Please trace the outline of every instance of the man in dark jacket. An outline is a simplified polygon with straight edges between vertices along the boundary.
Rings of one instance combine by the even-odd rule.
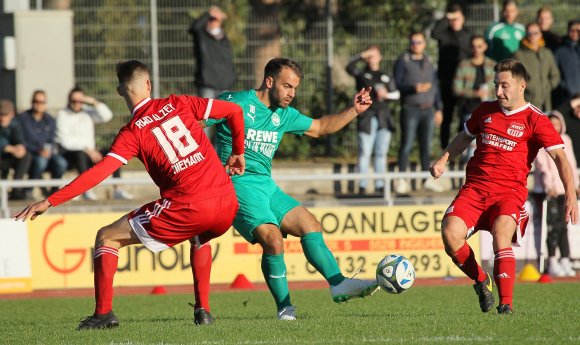
[[[357,121],[358,143],[358,167],[360,173],[369,173],[370,157],[374,154],[374,171],[378,174],[386,172],[387,156],[394,127],[389,108],[388,101],[399,99],[400,94],[397,89],[393,78],[381,70],[382,55],[378,46],[372,45],[352,58],[346,68],[347,72],[355,78],[357,90],[372,87],[370,95],[373,102],[369,109],[359,115]],[[375,182],[375,193],[384,193],[384,180],[378,178]],[[365,194],[368,183],[368,179],[360,179],[359,184],[359,194]]]
[[[580,19],[575,19],[568,22],[568,35],[565,39],[563,45],[558,48],[555,53],[556,62],[560,70],[561,78],[560,84],[554,101],[557,104],[575,95],[580,92],[580,47],[579,43],[580,35]]]
[[[435,25],[432,32],[432,37],[438,41],[439,53],[438,74],[442,103],[443,101],[443,118],[440,131],[441,147],[445,148],[449,142],[450,128],[457,101],[456,97],[453,94],[453,81],[457,67],[460,61],[470,56],[470,43],[471,33],[464,26],[465,18],[461,6],[457,4],[451,4],[447,9],[445,18],[440,19]]]
[[[193,36],[194,54],[196,62],[195,83],[198,90],[198,96],[206,98],[214,98],[222,92],[232,88],[235,81],[235,73],[231,45],[223,29],[222,25],[227,16],[218,6],[212,6],[208,11],[192,22],[188,32]]]

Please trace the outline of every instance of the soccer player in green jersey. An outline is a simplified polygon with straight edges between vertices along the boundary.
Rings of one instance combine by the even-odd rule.
[[[338,303],[351,299],[370,295],[378,289],[377,281],[347,278],[342,274],[333,255],[322,238],[322,226],[306,208],[293,198],[286,194],[276,185],[271,176],[271,161],[285,133],[305,135],[315,138],[337,132],[372,105],[370,89],[362,89],[355,95],[352,106],[339,113],[315,119],[306,116],[290,106],[302,78],[300,66],[296,62],[286,58],[274,58],[267,63],[262,84],[259,88],[237,92],[226,92],[219,98],[239,104],[244,110],[246,171],[244,176],[236,176],[232,178],[240,206],[233,226],[250,243],[260,245],[263,250],[261,266],[265,280],[276,303],[278,320],[296,320],[295,307],[291,304],[285,266],[283,238],[289,235],[300,237],[303,251],[307,260],[328,281],[333,300]],[[216,125],[216,149],[220,158],[227,157],[232,148],[229,128],[221,121],[205,120],[206,125]],[[199,277],[195,269],[207,270],[207,266],[193,265],[194,279]],[[192,257],[194,261],[200,258],[193,253],[199,248],[192,242]],[[204,249],[206,258],[201,260],[208,263],[207,256],[212,254],[209,249]],[[209,274],[206,274],[205,283],[209,286]]]

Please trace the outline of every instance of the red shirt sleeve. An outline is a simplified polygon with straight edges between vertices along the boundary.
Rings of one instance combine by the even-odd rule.
[[[205,120],[209,118],[219,119],[221,118],[225,118],[232,134],[232,154],[238,155],[244,153],[244,141],[245,137],[243,111],[241,107],[234,103],[226,101],[213,99],[209,99],[197,97],[189,97],[193,109],[199,109],[204,111],[194,112],[194,115],[197,120]]]
[[[119,160],[110,156],[106,156],[102,160],[76,178],[70,183],[48,197],[48,200],[52,206],[57,206],[72,199],[73,198],[87,191],[101,182],[119,168],[123,163]]]
[[[557,132],[547,116],[543,115],[539,115],[534,125],[534,135],[542,147],[549,151],[550,149],[559,148],[564,148],[564,143],[559,133]]]
[[[471,116],[465,123],[465,129],[466,133],[472,136],[477,136],[481,131],[481,124],[480,122],[483,111],[483,103],[482,103],[472,112]]]

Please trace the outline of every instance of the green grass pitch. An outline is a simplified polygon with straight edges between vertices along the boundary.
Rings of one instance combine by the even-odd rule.
[[[276,319],[273,300],[266,291],[232,292],[213,293],[211,297],[212,309],[216,322],[210,326],[194,326],[193,321],[193,309],[186,304],[193,300],[188,294],[120,296],[115,297],[114,308],[121,325],[116,329],[80,332],[75,330],[79,319],[93,312],[94,298],[57,298],[0,300],[0,344],[203,344],[210,345],[233,344],[467,344],[580,344],[580,283],[561,282],[552,284],[516,283],[514,313],[510,316],[480,313],[476,295],[471,286],[417,286],[400,295],[393,295],[380,291],[368,298],[355,300],[339,305],[333,303],[328,290],[298,290],[292,292],[292,301],[298,308],[298,320],[281,322]]]

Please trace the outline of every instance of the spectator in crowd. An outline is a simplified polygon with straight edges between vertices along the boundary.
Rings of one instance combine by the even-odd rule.
[[[74,168],[81,174],[103,158],[103,154],[96,148],[95,123],[102,123],[110,121],[114,115],[107,105],[90,96],[86,95],[83,89],[76,87],[69,92],[68,102],[68,106],[57,113],[56,122],[56,140],[59,145],[60,150],[67,161],[69,168]],[[133,197],[117,186],[114,186],[114,190],[113,197],[117,199],[129,199]],[[97,200],[97,196],[90,190],[83,194],[83,198],[87,200]],[[112,175],[115,177],[120,177],[120,171],[118,170]]]
[[[494,23],[487,28],[485,35],[489,48],[486,55],[496,61],[500,61],[513,55],[519,48],[520,42],[525,35],[525,29],[523,25],[516,22],[519,12],[517,4],[515,0],[508,0],[503,2],[502,11],[502,21]]]
[[[548,273],[553,276],[559,277],[568,276],[574,277],[576,274],[570,262],[570,251],[568,235],[568,226],[564,212],[565,210],[565,190],[559,176],[557,166],[546,151],[539,152],[535,160],[535,169],[534,174],[535,180],[535,184],[542,188],[547,198],[547,235],[546,242],[548,254]],[[572,147],[572,143],[570,138],[566,133],[566,128],[563,116],[557,111],[553,111],[548,117],[556,130],[560,135],[565,146],[564,150],[569,161],[572,169],[574,180],[574,184],[577,190],[579,186],[579,179],[576,159]],[[560,249],[560,261],[556,256],[556,249]]]
[[[461,61],[458,67],[454,80],[453,90],[454,94],[458,99],[460,119],[458,129],[459,134],[462,130],[465,122],[476,107],[483,101],[489,100],[494,97],[494,69],[495,62],[489,58],[485,56],[487,45],[483,36],[479,35],[474,35],[471,39],[471,57]],[[475,148],[475,143],[472,143],[466,152],[465,156],[466,160],[471,157]]]
[[[211,6],[209,10],[193,21],[190,26],[188,32],[193,38],[193,44],[195,63],[195,84],[197,88],[198,96],[206,98],[215,98],[224,91],[229,90],[234,86],[235,78],[235,72],[232,49],[228,38],[222,26],[225,19],[227,19],[227,15],[217,6]],[[204,130],[208,137],[213,138],[214,127],[206,127]]]
[[[567,131],[566,132],[571,138],[572,145],[574,153],[576,157],[580,157],[580,93],[579,93],[560,104],[556,109],[559,113],[563,115],[564,120]],[[580,163],[577,159],[577,164]],[[580,168],[580,164],[578,167]]]
[[[562,37],[552,31],[553,19],[553,14],[550,6],[545,5],[541,7],[537,12],[536,21],[540,27],[545,44],[546,48],[553,52],[562,44]]]
[[[32,157],[32,161],[29,172],[29,179],[41,179],[44,172],[49,171],[52,179],[60,179],[63,175],[67,168],[67,163],[65,159],[56,152],[55,140],[56,130],[56,122],[54,118],[46,112],[47,107],[46,105],[47,97],[45,91],[41,90],[33,91],[31,108],[20,114],[16,117],[22,129],[24,137],[26,149]],[[42,187],[43,196],[47,196],[58,189],[56,186],[50,189]]]
[[[235,74],[232,50],[230,43],[223,29],[222,25],[227,16],[218,6],[211,6],[208,11],[192,22],[188,31],[193,37],[194,56],[196,64],[195,83],[200,97],[209,98],[215,98],[223,91],[229,90],[233,87],[235,80]]]
[[[470,49],[470,41],[471,33],[464,27],[465,19],[461,6],[458,4],[451,4],[447,9],[446,16],[437,22],[432,32],[432,37],[438,41],[439,53],[439,64],[437,72],[438,75],[441,97],[443,104],[443,118],[440,131],[440,143],[442,148],[446,147],[449,141],[451,123],[453,119],[453,115],[456,109],[457,100],[453,92],[453,81],[457,67],[460,61],[469,57]]]
[[[394,79],[380,69],[382,58],[381,51],[377,45],[372,45],[352,58],[346,68],[347,72],[355,78],[357,90],[372,87],[370,95],[373,102],[369,109],[359,115],[357,120],[358,142],[358,167],[360,173],[369,173],[370,157],[374,154],[374,171],[378,174],[385,173],[387,164],[387,156],[394,127],[388,101],[399,99],[400,94],[396,87]],[[375,192],[383,194],[384,190],[384,179],[376,179],[375,184]],[[368,183],[368,179],[360,179],[359,184],[359,194],[365,194]]]
[[[544,111],[552,111],[551,92],[557,87],[560,81],[560,73],[554,59],[552,52],[545,47],[545,43],[542,37],[542,33],[539,24],[534,22],[526,25],[526,37],[521,41],[520,48],[512,57],[518,60],[523,64],[529,75],[526,90],[526,99],[534,105]]]
[[[24,142],[24,136],[18,121],[14,120],[15,116],[15,108],[13,102],[3,99],[0,102],[0,171],[2,179],[7,179],[11,168],[14,172],[13,177],[14,181],[23,179],[29,168],[31,163],[31,157],[27,152]],[[10,192],[9,199],[14,200],[23,200],[28,197],[23,188],[15,188]]]
[[[556,51],[555,56],[556,62],[560,71],[561,79],[559,87],[555,97],[555,103],[559,104],[576,94],[580,93],[580,47],[579,43],[580,33],[580,19],[576,19],[568,21],[568,34],[563,43]]]
[[[432,146],[435,125],[439,125],[442,120],[442,106],[439,94],[437,76],[431,59],[424,53],[426,46],[425,35],[421,32],[413,32],[409,37],[409,50],[401,55],[395,62],[394,71],[395,82],[401,94],[401,114],[400,118],[401,138],[398,166],[401,172],[406,172],[410,154],[417,135],[419,139],[420,159],[422,171],[428,171],[431,158]],[[395,182],[395,192],[400,193],[408,193],[409,186],[406,180],[402,179]],[[434,191],[442,191],[442,187],[432,179],[427,179],[423,188]]]

